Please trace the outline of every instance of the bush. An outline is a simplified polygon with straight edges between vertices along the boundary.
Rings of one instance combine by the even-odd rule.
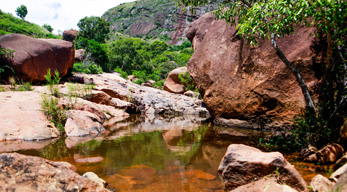
[[[195,89],[195,85],[193,80],[188,72],[184,72],[186,73],[181,73],[179,74],[179,78],[182,84],[185,85],[185,90],[189,90],[196,91]]]

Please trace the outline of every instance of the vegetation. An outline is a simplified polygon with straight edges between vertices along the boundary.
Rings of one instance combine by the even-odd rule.
[[[60,81],[59,73],[56,70],[55,73],[52,78],[50,68],[45,76],[46,81],[47,81],[50,93],[50,95],[48,96],[44,94],[42,96],[42,109],[44,113],[51,122],[63,133],[65,132],[64,128],[67,118],[65,109],[62,107],[58,106],[59,97],[61,94],[58,89],[58,85]]]
[[[164,41],[157,40],[151,43],[137,38],[121,38],[118,40],[113,42],[107,47],[110,65],[110,68],[122,74],[123,77],[131,74],[138,78],[137,84],[151,80],[158,81],[157,85],[159,86],[163,84],[162,80],[166,78],[169,72],[174,69],[181,66],[185,66],[189,60],[193,52],[190,43],[186,43],[181,46],[172,45],[170,46]]]
[[[108,23],[103,19],[99,17],[92,16],[90,17],[85,17],[80,20],[77,25],[79,28],[79,37],[81,37],[85,38],[89,40],[94,40],[100,43],[105,43],[105,41],[108,37],[109,29],[109,23]]]
[[[8,34],[13,33],[21,34],[37,38],[56,38],[54,39],[61,38],[61,37],[55,35],[49,32],[45,29],[37,25],[21,19],[19,19],[11,15],[12,14],[5,13],[0,10],[0,35]]]
[[[53,29],[49,24],[44,24],[43,27],[44,28],[48,30],[48,31],[52,33]]]
[[[191,90],[197,92],[199,91],[196,88],[193,80],[188,72],[184,72],[186,73],[181,73],[179,74],[179,78],[182,84],[185,85],[185,89],[187,90]]]
[[[21,5],[17,8],[15,12],[16,12],[17,16],[18,16],[22,19],[24,20],[24,19],[27,14],[28,13],[27,8],[26,6],[22,4],[23,5]]]
[[[87,73],[91,73],[95,74],[100,73],[103,71],[109,72],[110,70],[108,63],[108,59],[105,47],[105,43],[108,37],[109,29],[109,23],[105,22],[102,18],[98,17],[85,17],[78,22],[79,31],[80,31],[78,36],[75,42],[75,48],[78,49],[82,49],[82,48],[86,50],[86,58],[84,62],[79,64],[75,67],[75,71]]]
[[[345,11],[347,7],[347,2],[338,0],[326,0],[314,1],[302,0],[286,1],[282,0],[274,1],[264,1],[266,0],[254,1],[234,0],[232,1],[222,1],[221,5],[214,13],[218,19],[224,19],[231,24],[235,24],[236,17],[238,19],[237,34],[247,39],[252,44],[257,44],[257,39],[266,37],[271,40],[274,50],[282,61],[293,73],[296,77],[305,98],[307,112],[296,120],[296,123],[290,133],[284,137],[280,136],[273,140],[281,145],[285,144],[291,149],[298,150],[300,147],[292,143],[297,143],[301,145],[312,143],[320,146],[332,141],[336,141],[339,135],[338,131],[344,120],[347,115],[346,106],[347,95],[346,87],[347,89],[346,79],[347,75],[346,56],[346,47],[347,15]],[[317,44],[319,54],[324,58],[320,67],[323,72],[321,76],[322,81],[320,89],[319,102],[316,104],[318,111],[314,105],[309,92],[305,83],[300,74],[288,60],[281,50],[277,45],[276,39],[295,32],[295,27],[300,25],[315,25],[317,32],[316,34],[319,40]],[[180,4],[197,6],[208,3],[208,1],[202,0],[179,0]],[[309,21],[307,18],[313,18]]]

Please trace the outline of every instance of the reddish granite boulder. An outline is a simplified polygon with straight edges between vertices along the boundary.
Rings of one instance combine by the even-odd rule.
[[[255,180],[259,180],[265,176],[271,175],[275,175],[279,181],[286,184],[295,189],[299,191],[308,191],[307,185],[296,169],[287,161],[281,153],[277,152],[268,152],[268,153],[260,151],[259,149],[241,144],[233,144],[228,147],[227,151],[220,164],[218,170],[218,172],[222,175],[226,189],[229,190],[234,189],[240,186],[248,184]]]
[[[78,30],[65,30],[63,33],[63,40],[68,41],[74,43],[75,40],[79,32]]]
[[[57,70],[60,74],[61,77],[67,74],[69,70],[72,70],[74,62],[74,48],[72,43],[66,41],[55,39],[37,39],[18,34],[8,34],[6,35],[0,36],[0,46],[7,49],[14,50],[14,57],[6,61],[3,65],[8,65],[15,71],[15,75],[20,78],[26,81],[40,81],[45,80],[44,76],[49,68],[53,71]]]
[[[76,167],[66,162],[54,162],[38,157],[27,156],[14,153],[4,153],[0,155],[0,162],[1,166],[0,173],[0,191],[55,191],[59,192],[66,191],[82,191],[99,192],[108,191],[108,190],[96,183],[76,173]]]
[[[251,46],[244,40],[236,35],[235,26],[231,26],[223,20],[216,21],[211,14],[206,14],[190,25],[186,32],[186,36],[193,44],[194,52],[187,66],[188,71],[198,88],[208,109],[213,117],[219,117],[231,120],[236,119],[250,121],[254,121],[259,118],[260,127],[277,127],[290,122],[293,116],[301,112],[305,105],[304,97],[298,84],[294,76],[281,60],[277,56],[273,47],[268,39],[259,40],[259,46]],[[288,58],[298,69],[310,90],[317,82],[312,67],[312,52],[311,50],[314,28],[299,28],[295,32],[295,34],[287,36],[278,40],[278,44]]]
[[[164,90],[165,90],[172,93],[183,94],[185,91],[185,86],[182,84],[180,79],[179,78],[179,74],[188,72],[186,67],[179,67],[181,68],[177,68],[170,72],[166,80],[165,81],[164,86]]]

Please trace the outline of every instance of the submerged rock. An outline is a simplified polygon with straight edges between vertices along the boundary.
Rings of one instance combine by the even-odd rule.
[[[0,155],[0,163],[1,167],[0,172],[0,191],[54,191],[58,192],[69,191],[80,191],[101,192],[105,192],[109,190],[86,178],[81,176],[76,173],[76,167],[66,162],[54,162],[38,157],[27,156],[14,153],[5,153]]]
[[[304,159],[305,161],[312,162],[318,162],[324,164],[335,163],[338,159],[342,157],[344,150],[342,146],[338,144],[334,143],[335,144],[330,144],[324,147],[324,148],[313,154]]]
[[[304,96],[294,76],[276,54],[276,52],[268,39],[258,41],[258,46],[251,46],[236,33],[236,26],[231,26],[223,20],[215,20],[213,15],[209,13],[204,15],[190,25],[185,36],[193,43],[194,52],[187,66],[188,71],[198,88],[207,108],[213,117],[217,117],[227,119],[231,121],[236,120],[244,120],[249,121],[250,125],[257,119],[260,121],[257,123],[266,128],[276,127],[280,127],[287,123],[291,124],[291,120],[293,116],[299,114],[305,106]],[[292,62],[300,72],[311,91],[318,81],[312,68],[312,52],[311,47],[313,44],[313,28],[298,27],[294,34],[283,37],[278,40],[278,44],[291,63]],[[231,122],[230,125],[234,125],[238,122]]]
[[[277,178],[278,182],[282,182],[299,191],[303,191],[308,192],[307,184],[306,183],[295,168],[285,159],[281,153],[277,152],[272,152],[266,153],[259,150],[259,149],[241,144],[233,144],[228,147],[227,151],[220,164],[218,170],[218,172],[222,175],[226,189],[229,190],[234,189],[240,186],[245,185],[255,180],[258,180],[268,175],[272,175]]]

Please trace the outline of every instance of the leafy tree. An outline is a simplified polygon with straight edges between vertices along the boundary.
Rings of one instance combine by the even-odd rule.
[[[82,37],[86,38],[90,40],[94,40],[100,43],[105,43],[105,41],[108,37],[108,34],[110,30],[109,27],[110,24],[103,19],[99,17],[92,16],[90,17],[85,17],[79,21],[77,25],[79,28],[79,36]]]
[[[54,31],[53,30],[53,29],[49,24],[45,24],[42,26],[50,32]]]
[[[27,12],[28,14],[27,7],[26,6],[22,4],[23,5],[21,5],[17,8],[15,12],[16,12],[17,16],[18,16],[22,19],[24,20],[25,16],[26,18]]]

